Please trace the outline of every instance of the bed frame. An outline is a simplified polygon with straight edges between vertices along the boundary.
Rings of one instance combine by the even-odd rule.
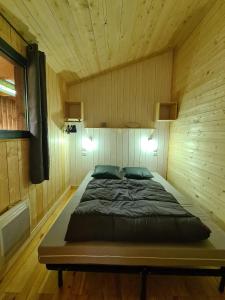
[[[218,289],[220,293],[224,293],[225,283],[225,267],[215,269],[209,268],[178,268],[142,266],[126,266],[116,265],[118,266],[110,265],[100,265],[66,264],[46,264],[47,270],[53,270],[58,271],[58,286],[59,288],[63,287],[63,271],[89,272],[122,273],[128,273],[126,274],[135,273],[139,273],[140,275],[141,286],[140,289],[140,300],[146,300],[146,291],[147,275],[168,275],[191,276],[206,276],[221,277],[220,283]]]
[[[196,206],[178,192],[164,179],[156,173],[154,173],[154,179],[162,184],[168,192],[172,193],[179,202],[188,210],[195,215],[200,217],[204,223],[206,223],[212,231],[210,238],[206,241],[198,243],[185,245],[177,244],[140,244],[105,242],[67,243],[63,240],[65,235],[71,213],[79,203],[86,186],[91,178],[91,172],[89,172],[77,191],[75,195],[66,206],[40,245],[38,251],[40,262],[46,264],[47,269],[58,271],[58,286],[60,289],[63,285],[63,271],[100,272],[125,273],[139,273],[141,282],[140,295],[141,300],[146,300],[146,285],[148,275],[210,276],[221,277],[219,288],[220,293],[224,292],[225,284],[225,233],[203,210]]]

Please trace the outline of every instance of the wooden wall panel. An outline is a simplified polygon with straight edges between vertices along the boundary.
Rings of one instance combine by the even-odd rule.
[[[155,102],[160,101],[171,101],[172,56],[172,52],[168,52],[163,54],[118,70],[93,78],[70,87],[69,92],[69,101],[80,101],[84,102],[84,120],[88,130],[78,125],[78,133],[70,136],[70,147],[71,183],[78,186],[87,172],[97,164],[116,164],[122,166],[145,166],[165,176],[167,165],[168,133],[168,123],[158,123],[154,134],[159,146],[158,155],[154,157],[152,153],[144,153],[141,149],[140,143],[142,136],[150,136],[151,130],[142,128],[151,128],[155,126],[154,122]],[[85,152],[82,148],[82,138],[89,135],[93,137],[98,144],[97,148],[91,152]],[[140,124],[141,129],[115,129],[124,127],[127,122],[136,122]],[[106,122],[109,128],[98,128],[102,122]]]
[[[11,205],[21,200],[20,189],[19,170],[19,166],[18,147],[18,143],[15,139],[15,141],[8,141],[7,144],[7,158],[8,172],[9,184],[10,204]]]
[[[2,129],[7,130],[24,130],[24,126],[22,126],[22,129],[18,126],[17,121],[18,120],[20,119],[20,115],[16,104],[15,98],[11,97],[7,97],[3,96],[0,95],[0,130]]]
[[[178,120],[171,125],[170,134],[168,170],[168,179],[179,189],[187,195],[207,208],[215,217],[221,219],[224,223],[225,209],[225,97],[225,49],[224,45],[225,37],[225,1],[216,1],[215,5],[185,43],[175,52],[174,68],[173,96],[179,100],[179,111]]]
[[[169,133],[169,127],[168,123],[159,123],[154,131],[150,129],[132,129],[88,128],[84,128],[81,124],[77,126],[77,134],[70,134],[70,157],[71,179],[72,185],[79,185],[89,170],[94,168],[95,164],[109,164],[118,165],[122,167],[127,166],[139,166],[148,167],[150,170],[159,172],[163,176],[165,177],[167,168],[167,153]],[[142,150],[141,143],[142,138],[148,138],[153,133],[153,139],[158,142],[158,148],[157,155]],[[84,151],[82,144],[82,139],[86,137],[92,137],[94,142],[96,143],[96,148],[92,151]]]
[[[29,146],[27,142],[28,141],[22,140],[18,143],[18,151],[19,167],[19,171],[20,189],[20,196],[21,200],[27,199],[28,198],[29,188],[27,184],[28,181],[29,183],[29,170],[28,159],[27,159],[29,156]]]
[[[49,209],[65,190],[69,185],[69,152],[68,136],[62,132],[63,118],[63,102],[66,98],[67,89],[64,81],[47,65],[47,82],[48,104],[49,143],[50,151],[50,180],[38,185],[31,184],[29,180],[29,139],[0,140],[0,214],[9,206],[23,199],[29,199],[32,227],[34,228]],[[0,36],[18,50],[23,56],[25,52],[25,46],[0,17]]]
[[[85,81],[70,87],[69,94],[69,101],[80,101],[84,102],[84,117],[87,127],[93,128],[100,127],[101,122],[107,122],[107,126],[116,128],[124,127],[127,122],[138,122],[142,128],[151,128],[154,116],[154,103],[160,101],[165,102],[170,101],[171,95],[172,61],[172,52],[166,52],[166,53],[138,63],[131,65]]]
[[[6,209],[9,204],[10,199],[9,194],[9,182],[8,175],[7,156],[7,147],[6,143],[0,143],[0,167],[0,200],[1,198],[0,205],[0,211],[4,211]]]
[[[6,41],[9,44],[18,52],[22,55],[25,56],[26,54],[26,45],[16,33],[0,15],[0,37]]]

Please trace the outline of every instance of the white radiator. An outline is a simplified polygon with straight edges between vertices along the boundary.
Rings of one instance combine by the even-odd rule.
[[[23,201],[14,206],[0,216],[0,269],[9,259],[30,235],[30,215],[29,210],[28,201]]]

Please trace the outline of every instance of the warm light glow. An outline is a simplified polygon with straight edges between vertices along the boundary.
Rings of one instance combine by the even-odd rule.
[[[87,151],[91,151],[95,150],[97,146],[96,141],[95,141],[90,137],[84,137],[82,140],[82,148],[86,150]]]
[[[156,152],[158,148],[158,144],[156,140],[152,138],[144,137],[141,140],[141,149],[146,152]]]

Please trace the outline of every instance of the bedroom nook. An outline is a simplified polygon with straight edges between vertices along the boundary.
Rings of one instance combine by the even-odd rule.
[[[191,299],[206,300],[225,299],[225,42],[225,2],[221,0],[114,0],[0,0],[0,300],[31,300],[69,299],[82,300],[138,300]]]

